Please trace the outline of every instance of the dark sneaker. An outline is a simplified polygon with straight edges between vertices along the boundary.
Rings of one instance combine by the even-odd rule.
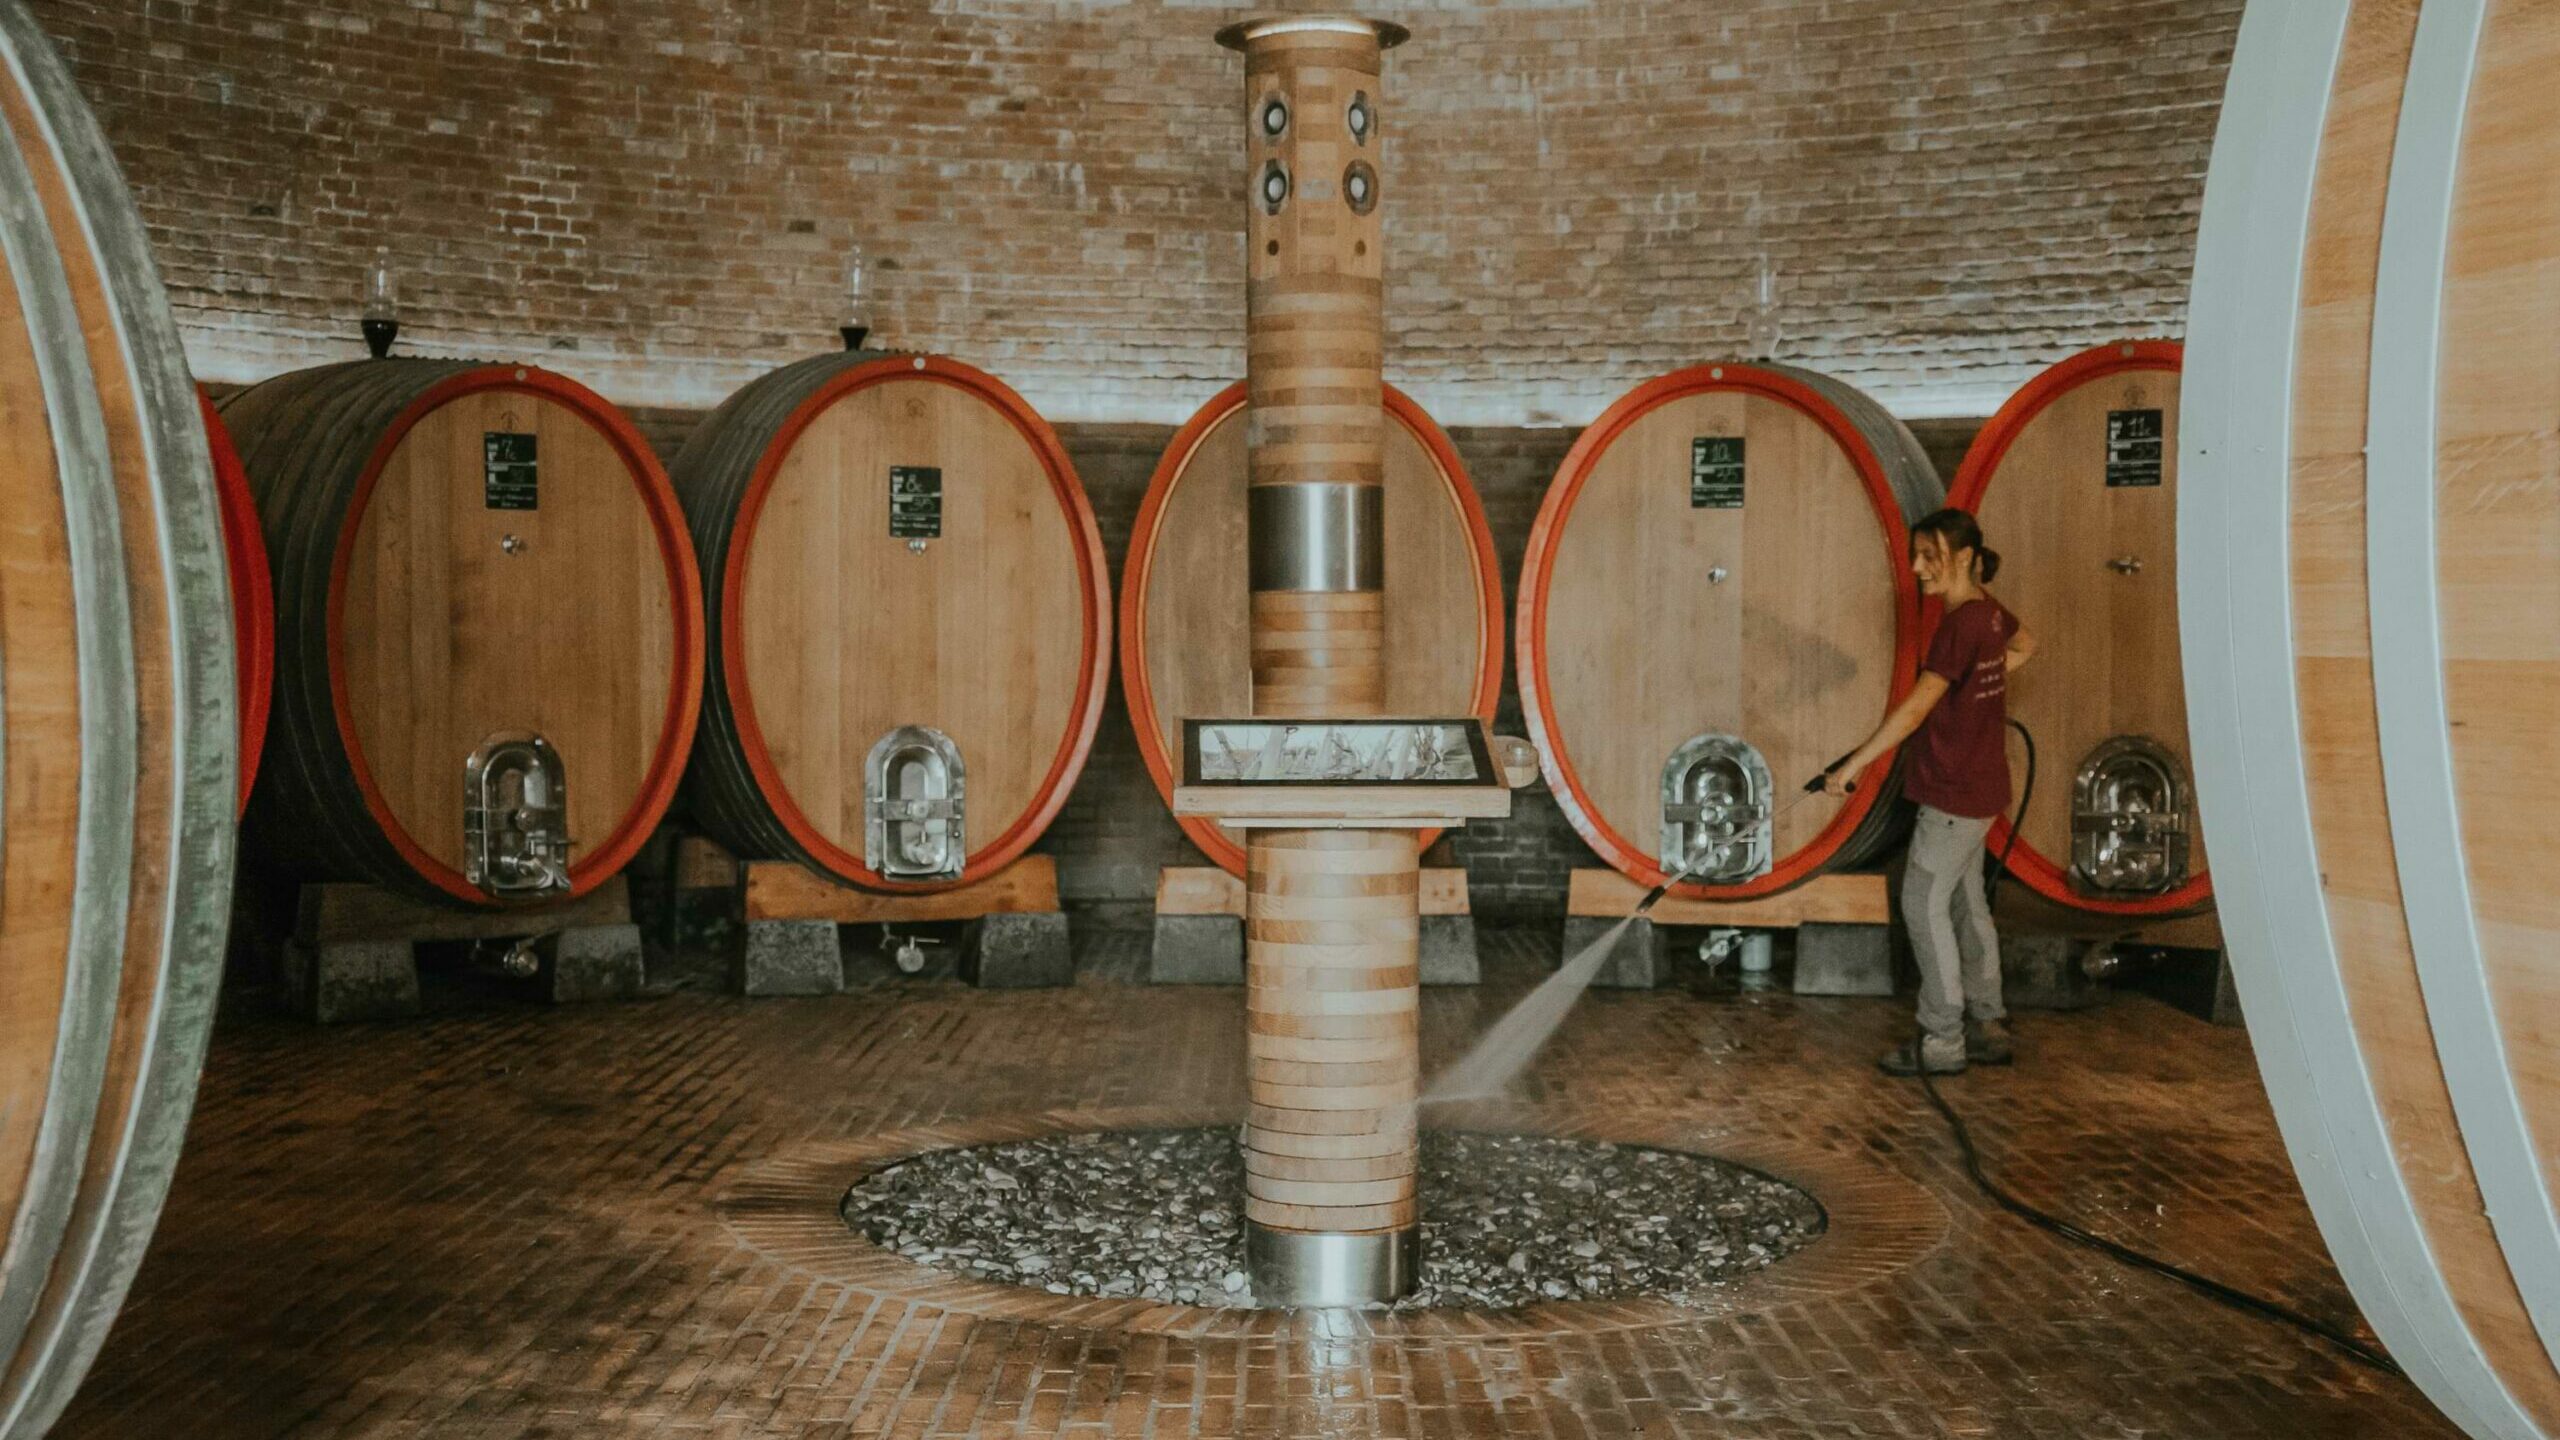
[[[1971,1064],[2005,1066],[2013,1063],[2014,1053],[2011,1035],[2006,1020],[1968,1022],[1965,1046],[1966,1059]]]
[[[1917,1038],[1907,1041],[1878,1060],[1879,1068],[1890,1076],[1909,1077],[1919,1075],[1925,1048],[1928,1073],[1934,1076],[1961,1074],[1967,1069],[1967,1062],[1963,1053],[1941,1054],[1932,1047],[1924,1047]]]

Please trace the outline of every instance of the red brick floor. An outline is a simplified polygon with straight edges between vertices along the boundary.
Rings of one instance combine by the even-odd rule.
[[[938,1136],[990,1135],[1154,1113],[1232,1114],[1243,1102],[1238,994],[1123,984],[1142,937],[1091,938],[1085,982],[1070,992],[977,993],[946,982],[900,982],[832,1000],[751,1001],[690,995],[574,1010],[492,1007],[405,1024],[319,1030],[234,1010],[218,1034],[189,1148],[157,1239],[107,1348],[58,1434],[68,1437],[1214,1436],[2175,1437],[2451,1436],[2410,1387],[2343,1363],[2324,1348],[2033,1232],[1978,1200],[1919,1094],[1869,1065],[1908,1020],[1901,1003],[1600,993],[1583,1004],[1506,1113],[1470,1122],[1647,1139],[1748,1156],[1836,1201],[1836,1232],[1713,1310],[1388,1322],[1305,1314],[1236,1324],[938,1282],[797,1219],[796,1185],[822,1205],[835,1168]],[[2354,1315],[2294,1187],[2242,1036],[2134,997],[2096,1012],[2021,1018],[2022,1064],[1948,1083],[1997,1172],[2033,1201],[2343,1324]],[[1493,983],[1427,998],[1426,1042],[1439,1062],[1539,974],[1538,935],[1488,935]]]

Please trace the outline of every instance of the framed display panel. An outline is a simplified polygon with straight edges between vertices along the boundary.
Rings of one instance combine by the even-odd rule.
[[[1509,793],[1502,769],[1494,760],[1482,721],[1474,717],[1384,718],[1323,718],[1254,717],[1188,719],[1184,722],[1183,783],[1176,789],[1176,813],[1212,816],[1229,825],[1415,825],[1508,815]]]

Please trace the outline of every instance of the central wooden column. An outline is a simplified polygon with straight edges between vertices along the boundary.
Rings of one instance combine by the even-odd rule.
[[[1246,55],[1248,151],[1248,497],[1254,714],[1277,718],[1377,716],[1384,705],[1382,319],[1379,133],[1381,54],[1405,36],[1396,26],[1340,17],[1286,17],[1243,22],[1218,37]],[[1245,1132],[1248,1258],[1257,1296],[1267,1304],[1352,1305],[1390,1301],[1411,1289],[1417,1256],[1418,849],[1411,829],[1252,829],[1248,838],[1247,983],[1250,1111]]]

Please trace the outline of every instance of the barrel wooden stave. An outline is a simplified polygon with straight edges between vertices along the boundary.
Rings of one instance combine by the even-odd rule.
[[[1157,467],[1132,536],[1123,582],[1120,671],[1142,757],[1167,804],[1178,778],[1183,718],[1249,714],[1254,704],[1248,652],[1245,390],[1240,383],[1215,396],[1181,428]],[[1499,560],[1479,499],[1448,437],[1409,396],[1389,385],[1384,390],[1384,504],[1388,551],[1384,577],[1385,713],[1400,715],[1475,715],[1491,723],[1499,695],[1504,643]],[[1177,817],[1185,832],[1213,864],[1242,876],[1246,861],[1241,835],[1201,817]]]
[[[795,859],[841,883],[924,891],[983,879],[1027,850],[1062,806],[1098,726],[1109,646],[1107,570],[1082,486],[1048,424],[994,377],[947,358],[855,352],[802,360],[745,386],[696,430],[673,469],[709,583],[713,665],[688,793],[692,812],[722,842],[751,857]],[[924,884],[886,879],[865,864],[863,761],[878,738],[901,724],[929,725],[953,738],[966,768],[968,863],[957,879]],[[885,529],[887,468],[926,463],[946,470],[942,535],[917,554]],[[803,603],[810,593],[834,595],[826,607]]]
[[[11,604],[0,607],[0,732],[8,741],[0,783],[0,1011],[0,1163],[0,1194],[8,1197],[8,1252],[50,1258],[63,1244],[87,1140],[85,1120],[104,1084],[104,1045],[116,998],[102,884],[74,889],[84,827],[95,831],[110,788],[132,784],[131,755],[102,752],[117,688],[101,682],[106,666],[79,664],[85,650],[116,653],[122,638],[116,616],[101,617],[97,587],[121,597],[121,561],[99,476],[108,475],[104,407],[83,373],[48,385],[45,369],[85,362],[63,260],[44,231],[0,212],[14,268],[35,272],[25,290],[0,272],[0,383],[32,403],[0,407],[0,439],[34,477],[52,472],[56,483],[0,486],[0,537]],[[15,1351],[31,1324],[46,1276],[41,1262],[0,1270],[0,1336]],[[21,153],[0,146],[0,183],[21,191],[33,188]]]
[[[0,1433],[38,1435],[57,1417],[104,1337],[157,1216],[192,1102],[219,979],[232,856],[238,718],[219,511],[198,406],[142,226],[94,122],[33,21],[16,8],[0,13],[0,121],[10,313],[0,327],[0,384],[11,387],[12,454],[31,464],[0,513],[0,556],[12,593],[0,624],[8,749],[0,774],[0,892],[9,972],[0,1012],[14,1035],[35,1038],[34,1011],[58,1005],[49,1075],[11,1066],[0,1099],[0,1214],[8,1215],[10,1263],[0,1281]],[[32,1154],[8,1128],[37,1116]]]
[[[1939,505],[1941,493],[1918,442],[1883,410],[1838,382],[1787,367],[1726,365],[1676,372],[1630,392],[1589,428],[1562,465],[1533,529],[1520,590],[1517,648],[1524,712],[1566,816],[1606,862],[1647,884],[1660,883],[1661,769],[1679,743],[1706,731],[1734,734],[1755,746],[1770,766],[1776,800],[1860,741],[1909,687],[1918,667],[1921,610],[1907,563],[1907,523]],[[1776,825],[1771,873],[1749,883],[1679,887],[1701,899],[1766,894],[1878,854],[1894,837],[1891,760],[1861,779],[1858,795],[1800,803]],[[1743,436],[1747,497],[1741,509],[1693,509],[1686,486],[1694,437]]]
[[[2019,840],[2010,850],[2008,821],[1997,823],[1987,843],[1993,853],[2009,852],[2011,873],[2044,899],[2072,911],[2133,917],[2197,913],[2211,903],[2204,842],[2191,823],[2188,879],[2156,896],[2091,891],[2071,878],[2074,773],[2097,746],[2116,737],[2137,736],[2158,742],[2192,778],[2175,617],[2175,516],[2180,348],[2174,341],[2143,341],[2098,346],[2050,367],[2010,400],[1977,435],[1949,492],[1948,504],[1975,513],[2004,561],[1993,591],[2037,634],[2041,658],[2010,680],[2008,710],[2036,738],[2039,772]],[[2157,487],[2107,485],[2107,417],[2112,410],[2158,408],[2164,421],[2163,474]],[[2023,786],[2023,748],[2011,743],[2014,778]],[[2113,562],[2128,559],[2140,565],[2129,572]]]
[[[2519,336],[2560,324],[2546,197],[2560,106],[2547,81],[2560,33],[2532,6],[2444,7],[2259,2],[2246,17],[2207,197],[2185,388],[2180,598],[2202,814],[2220,857],[2215,896],[2273,1108],[2332,1253],[2375,1329],[2431,1399],[2474,1436],[2560,1436],[2560,1236],[2549,1201],[2560,1076],[2547,973],[2560,928],[2542,863],[2560,835],[2547,804],[2560,726],[2560,496],[2549,483],[2553,401],[2515,360]]]
[[[234,392],[216,404],[256,496],[277,614],[276,669],[263,781],[253,789],[247,823],[262,858],[296,873],[342,877],[399,877],[408,867],[363,803],[335,718],[326,625],[334,537],[343,523],[343,505],[332,508],[319,475],[342,475],[361,466],[375,438],[417,389],[470,368],[462,361],[404,361],[335,367],[324,386],[321,371],[307,371]]]
[[[279,642],[271,780],[252,794],[251,823],[263,854],[313,877],[368,879],[434,900],[489,904],[461,875],[463,763],[499,730],[535,730],[558,747],[568,781],[573,893],[587,893],[626,863],[672,798],[694,719],[700,682],[700,591],[672,492],[637,432],[603,399],[550,372],[466,360],[358,361],[283,375],[228,397],[220,407],[255,489],[275,579]],[[503,427],[537,436],[539,504],[529,511],[489,508],[483,495],[482,436]],[[444,625],[418,627],[418,613],[442,613]]]

